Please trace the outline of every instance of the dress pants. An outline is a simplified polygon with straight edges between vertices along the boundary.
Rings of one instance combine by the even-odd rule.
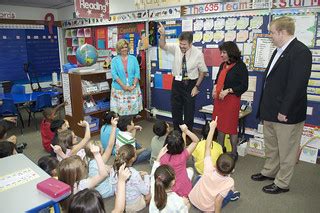
[[[274,183],[279,187],[285,189],[289,189],[289,184],[293,174],[295,163],[296,165],[298,151],[300,146],[300,142],[304,125],[304,121],[297,124],[286,124],[274,122],[264,121],[263,125],[264,138],[266,150],[266,160],[263,168],[261,174],[268,177],[275,177]]]
[[[195,85],[197,81],[197,79],[194,80],[180,81],[173,80],[172,86],[171,101],[172,112],[173,124],[175,130],[180,130],[179,125],[184,124],[188,125],[188,129],[192,131],[193,126],[194,122],[195,104],[195,97],[191,97],[191,92]],[[184,115],[184,120],[183,118]]]

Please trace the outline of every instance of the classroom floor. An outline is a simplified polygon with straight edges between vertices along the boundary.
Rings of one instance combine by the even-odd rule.
[[[241,192],[241,198],[237,201],[229,203],[223,210],[223,212],[236,212],[240,213],[255,212],[300,213],[304,212],[311,213],[315,213],[320,212],[320,166],[308,163],[300,162],[296,165],[294,174],[291,183],[290,192],[277,195],[271,195],[263,193],[261,190],[263,186],[272,183],[269,181],[259,182],[255,182],[250,179],[250,176],[255,173],[259,172],[263,165],[264,160],[261,158],[248,155],[244,157],[239,157],[235,172],[232,176],[235,180],[235,189]],[[18,142],[26,142],[28,145],[23,153],[36,163],[39,158],[47,154],[43,149],[41,143],[41,137],[40,132],[36,130],[34,125],[30,127],[26,127],[23,131],[23,135],[21,135],[19,129],[14,129],[9,132],[9,135],[14,133],[18,138]],[[153,136],[152,127],[152,121],[142,121],[139,123],[143,128],[142,132],[137,132],[137,139],[144,147],[150,147],[150,141]],[[111,212],[114,205],[114,198],[105,199],[105,204],[106,212]],[[137,170],[142,170],[150,172],[151,168],[148,162],[137,166]],[[190,212],[201,212],[193,208],[191,208]],[[41,114],[38,115],[38,122],[40,122]],[[146,209],[140,212],[148,212],[148,210]],[[109,163],[112,164],[112,158]]]

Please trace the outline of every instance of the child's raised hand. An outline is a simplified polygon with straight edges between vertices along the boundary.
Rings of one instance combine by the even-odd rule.
[[[157,157],[157,161],[160,161],[161,157],[165,154],[166,154],[168,150],[167,145],[167,144],[163,147],[162,147]]]
[[[143,128],[141,126],[137,125],[135,127],[136,130],[142,131]]]
[[[17,142],[17,137],[14,135],[13,135],[8,138],[6,140],[14,144],[18,143]]]
[[[118,122],[119,118],[113,118],[112,116],[111,121],[112,128],[113,127],[117,127]]]
[[[213,119],[210,123],[210,129],[215,129],[217,125],[218,117],[219,116],[216,116],[214,121]]]
[[[160,28],[159,26],[158,31],[160,35],[164,35],[165,33],[165,29],[161,22],[159,22]]]
[[[93,144],[90,144],[90,151],[94,154],[100,153],[100,147]]]
[[[119,169],[119,173],[118,178],[119,176],[119,181],[126,181],[131,175],[131,173],[129,169],[125,167],[126,165],[125,163],[121,165]]]
[[[186,132],[188,129],[187,125],[185,124],[181,124],[183,125],[179,125],[180,128],[182,132]]]
[[[57,154],[61,152],[62,152],[62,150],[61,146],[57,145],[54,145],[50,144],[50,145],[55,153]]]
[[[82,119],[79,123],[78,121],[78,125],[84,127],[89,126],[89,123],[87,121],[83,120]]]

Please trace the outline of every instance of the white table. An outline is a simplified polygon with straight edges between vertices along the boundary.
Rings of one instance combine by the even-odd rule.
[[[56,212],[60,212],[58,204],[39,192],[36,187],[37,183],[38,183],[50,177],[50,176],[34,163],[23,154],[18,154],[3,158],[0,159],[0,177],[2,177],[16,172],[25,169],[29,168],[38,174],[35,179],[32,180],[13,187],[0,192],[0,198],[1,212],[8,213],[33,212],[38,212],[39,210],[53,205]]]

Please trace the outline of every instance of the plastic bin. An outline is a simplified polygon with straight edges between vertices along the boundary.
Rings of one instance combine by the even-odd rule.
[[[99,129],[99,118],[98,118],[91,116],[86,116],[85,119],[89,124],[90,128],[90,131],[93,132],[98,131]]]
[[[110,101],[99,100],[96,102],[100,110],[105,110],[110,109]]]

